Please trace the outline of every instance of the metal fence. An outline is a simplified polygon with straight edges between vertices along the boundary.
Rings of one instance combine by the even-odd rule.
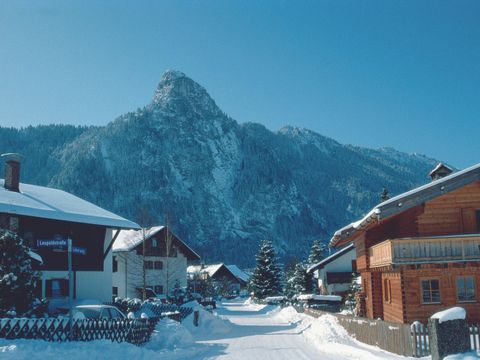
[[[72,328],[69,319],[47,318],[28,319],[24,318],[8,318],[6,319],[0,319],[0,338],[13,339],[40,339],[53,342],[74,341],[88,341],[104,339],[110,340],[113,342],[129,342],[133,344],[140,345],[148,341],[154,329],[156,322],[148,319],[81,319],[73,321]]]

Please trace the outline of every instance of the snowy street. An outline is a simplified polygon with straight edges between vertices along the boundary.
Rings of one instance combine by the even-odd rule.
[[[259,359],[263,360],[272,359],[380,359],[406,359],[402,357],[390,354],[369,346],[361,344],[350,338],[343,329],[334,320],[333,316],[327,316],[317,319],[297,313],[291,308],[281,310],[274,307],[234,302],[224,302],[217,312],[221,317],[229,320],[232,324],[231,332],[223,337],[211,338],[206,334],[204,339],[198,338],[199,342],[218,346],[217,350],[218,354],[207,359]]]
[[[163,319],[157,327],[157,332],[153,334],[151,341],[141,348],[127,343],[112,343],[108,341],[98,341],[86,343],[50,343],[38,340],[0,340],[1,359],[66,359],[72,360],[81,359],[140,359],[155,358],[179,360],[236,359],[242,360],[321,359],[363,359],[367,360],[384,359],[406,359],[360,343],[347,335],[344,329],[336,322],[334,317],[329,315],[316,319],[297,313],[292,307],[281,310],[277,307],[252,304],[243,300],[234,300],[220,304],[215,316],[204,310],[200,310],[200,326],[194,328],[191,315],[181,325],[170,319]]]

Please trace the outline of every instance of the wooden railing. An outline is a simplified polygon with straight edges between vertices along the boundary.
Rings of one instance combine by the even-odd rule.
[[[434,262],[457,261],[480,260],[480,235],[476,234],[474,235],[462,235],[435,237],[426,237],[393,239],[387,240],[380,243],[369,248],[369,259],[370,267],[376,267],[387,266],[393,264],[403,264],[427,262]]]

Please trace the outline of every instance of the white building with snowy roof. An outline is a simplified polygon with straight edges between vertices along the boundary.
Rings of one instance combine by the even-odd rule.
[[[150,228],[138,230],[122,230],[113,245],[113,295],[125,298],[142,298],[144,289],[147,297],[166,295],[172,295],[176,284],[181,288],[187,288],[187,266],[200,260],[199,255],[184,242],[164,226],[155,226]]]
[[[238,294],[240,290],[245,288],[249,280],[249,275],[235,265],[226,265],[223,263],[217,263],[219,264],[189,266],[187,270],[189,281],[202,281],[210,278],[219,288],[220,284],[224,287],[223,291],[230,294]]]
[[[52,308],[67,305],[69,290],[67,239],[71,238],[73,245],[73,295],[75,300],[93,299],[99,301],[107,301],[111,299],[112,289],[112,254],[111,249],[114,239],[122,229],[139,229],[137,224],[64,191],[46,187],[20,183],[20,156],[16,154],[5,154],[5,180],[0,179],[0,227],[17,232],[31,249],[38,261],[34,266],[43,274],[36,288],[37,296],[49,299]]]

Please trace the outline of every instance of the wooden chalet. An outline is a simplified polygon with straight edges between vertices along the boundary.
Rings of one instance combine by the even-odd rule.
[[[363,218],[337,231],[331,240],[331,245],[339,247],[349,243],[355,243],[357,271],[361,274],[365,314],[368,318],[379,319],[401,323],[410,323],[417,320],[425,323],[430,315],[438,311],[453,306],[460,306],[466,309],[468,321],[480,321],[480,300],[478,288],[480,281],[480,164],[452,174],[451,169],[441,163],[431,172],[432,182],[383,202],[376,206]]]

